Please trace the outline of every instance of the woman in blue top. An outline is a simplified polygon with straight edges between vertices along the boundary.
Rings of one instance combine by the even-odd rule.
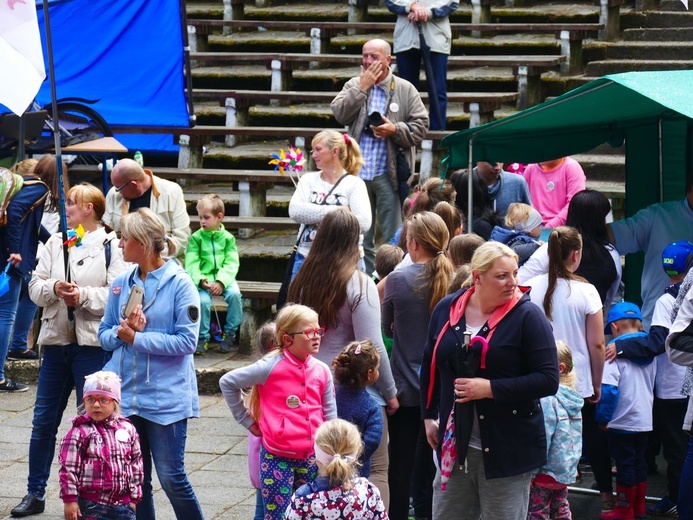
[[[136,266],[117,277],[112,283],[105,314],[99,329],[99,339],[103,348],[114,353],[111,360],[103,369],[116,372],[122,380],[121,413],[131,420],[140,435],[144,465],[143,500],[137,507],[137,519],[147,520],[155,518],[151,481],[153,460],[159,480],[173,507],[177,518],[189,520],[202,519],[203,514],[184,468],[185,441],[187,434],[187,419],[199,416],[199,404],[193,357],[198,338],[200,301],[198,293],[189,275],[174,259],[165,260],[161,254],[167,244],[169,253],[175,256],[175,243],[165,235],[165,228],[155,213],[144,207],[125,215],[121,221],[122,237],[119,244],[125,261],[133,262]],[[122,315],[134,284],[144,289],[144,300],[129,316]]]

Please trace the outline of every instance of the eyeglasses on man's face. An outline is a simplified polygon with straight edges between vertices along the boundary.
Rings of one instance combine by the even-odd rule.
[[[115,191],[118,192],[119,192],[125,188],[132,182],[134,182],[131,180],[129,181],[127,181],[121,185],[117,186],[115,186]]]
[[[105,406],[113,402],[113,399],[108,397],[93,397],[89,396],[84,398],[84,402],[89,405],[93,405],[97,402],[101,405]]]
[[[298,332],[288,332],[286,333],[293,337],[294,335],[301,334],[305,335],[306,338],[310,339],[314,339],[323,337],[325,333],[325,328],[321,327],[313,328]]]

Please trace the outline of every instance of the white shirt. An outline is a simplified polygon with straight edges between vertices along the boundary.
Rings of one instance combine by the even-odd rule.
[[[686,371],[686,367],[672,363],[669,359],[666,352],[656,357],[656,367],[655,394],[658,399],[683,399],[687,396],[682,395],[681,390]],[[653,313],[651,326],[660,326],[669,329],[672,323],[671,313],[676,299],[670,294],[664,293],[656,302]]]
[[[617,358],[615,363],[605,363],[602,381],[603,384],[617,386],[619,390],[619,399],[611,420],[608,424],[609,429],[622,430],[632,432],[647,432],[652,430],[652,417],[653,391],[656,369],[655,362],[645,366],[639,365],[629,360]]]
[[[555,339],[564,341],[571,349],[577,377],[577,390],[583,398],[592,396],[594,392],[591,370],[590,356],[586,336],[586,319],[588,315],[592,315],[602,311],[602,304],[597,290],[590,283],[562,279],[558,279],[552,301],[552,326]],[[548,286],[548,275],[544,274],[530,279],[524,284],[531,287],[530,296],[531,301],[543,310],[543,302]]]

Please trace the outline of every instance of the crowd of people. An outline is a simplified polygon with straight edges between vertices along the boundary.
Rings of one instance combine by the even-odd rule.
[[[348,81],[331,106],[349,132],[322,131],[312,140],[312,157],[317,169],[301,176],[288,211],[300,225],[295,259],[287,283],[288,303],[256,333],[260,360],[224,374],[219,385],[233,417],[248,430],[248,468],[257,496],[255,519],[443,519],[456,517],[531,520],[570,517],[567,487],[577,480],[579,460],[592,466],[605,520],[644,518],[649,459],[661,443],[668,466],[668,495],[652,507],[653,512],[693,519],[693,442],[687,438],[693,419],[692,390],[693,244],[688,241],[693,220],[693,182],[684,201],[656,204],[623,221],[609,222],[610,204],[605,195],[585,188],[585,176],[578,162],[566,157],[526,166],[522,174],[506,172],[502,163],[478,162],[475,169],[424,181],[409,194],[402,193],[401,164],[413,170],[415,149],[433,124],[415,86],[390,72],[391,47],[380,39],[364,44],[362,74]],[[37,306],[43,310],[37,343],[43,352],[30,443],[27,494],[11,512],[15,518],[42,513],[59,424],[74,388],[79,412],[59,447],[61,497],[67,518],[154,518],[153,468],[178,519],[201,519],[204,515],[184,468],[187,420],[200,417],[194,356],[206,355],[212,340],[212,296],[223,297],[228,307],[224,324],[217,319],[220,352],[235,352],[242,318],[241,296],[236,279],[240,263],[235,237],[223,227],[224,203],[216,194],[203,197],[196,205],[201,229],[191,235],[181,186],[157,177],[131,159],[119,160],[110,174],[113,186],[106,196],[86,182],[71,187],[65,174],[67,237],[54,226],[58,191],[55,157],[18,163],[24,186],[7,203],[5,226],[0,227],[0,269],[7,267],[8,289],[0,298],[0,393],[24,392],[28,386],[4,376],[5,358],[36,359],[26,337]],[[432,10],[411,8],[393,0],[385,3],[398,17],[397,59],[418,61],[419,49],[411,46],[411,25],[447,16],[454,3]],[[645,251],[641,307],[622,300],[621,254]],[[442,40],[435,67],[445,70],[448,48]],[[445,92],[437,92],[444,113]]]

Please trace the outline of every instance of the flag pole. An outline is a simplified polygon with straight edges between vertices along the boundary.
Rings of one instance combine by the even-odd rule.
[[[43,7],[49,74],[49,79],[51,95],[52,115],[53,119],[52,126],[53,131],[57,177],[59,205],[60,224],[63,246],[62,245],[65,276],[67,280],[68,268],[68,257],[66,207],[66,196],[64,186],[64,177],[60,134],[57,102],[56,83],[49,10],[48,0],[43,0]],[[71,324],[74,324],[74,308],[68,307],[68,316]]]

